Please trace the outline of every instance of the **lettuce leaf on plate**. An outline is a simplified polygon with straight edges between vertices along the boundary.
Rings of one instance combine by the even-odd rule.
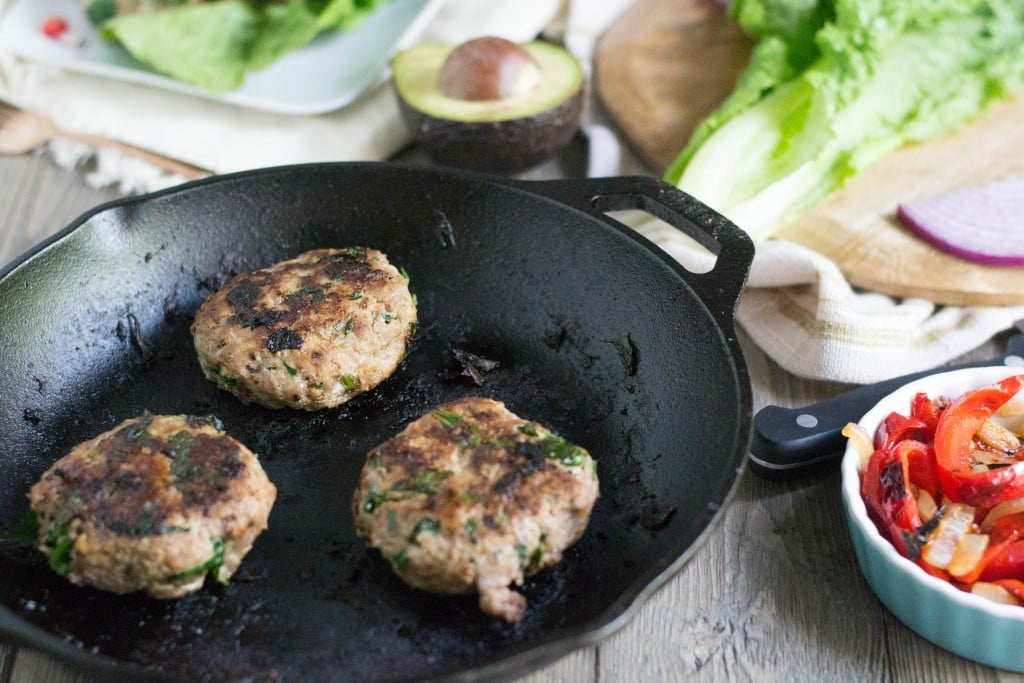
[[[991,100],[1024,89],[1024,3],[1019,0],[734,0],[729,11],[757,41],[750,63],[730,97],[700,125],[666,174],[666,179],[725,214],[756,239],[768,237],[788,219],[813,206],[855,174],[904,143],[932,138],[979,115]]]
[[[264,68],[286,53],[308,43],[320,32],[351,27],[379,5],[384,0],[295,0],[275,3],[250,0],[220,0],[213,2],[174,6],[156,11],[112,15],[99,25],[104,36],[118,42],[137,59],[163,74],[213,92],[233,90],[241,85],[247,72]]]

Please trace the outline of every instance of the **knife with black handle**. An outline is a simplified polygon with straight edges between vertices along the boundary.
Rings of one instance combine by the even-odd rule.
[[[906,375],[878,383],[862,386],[806,407],[791,408],[769,405],[758,411],[753,420],[753,433],[749,456],[751,470],[766,479],[779,480],[791,478],[837,465],[846,447],[846,438],[840,433],[847,423],[856,421],[888,394],[911,381],[933,374],[964,368],[997,365],[1024,366],[1024,333],[1010,338],[1004,353],[995,359],[949,366]]]

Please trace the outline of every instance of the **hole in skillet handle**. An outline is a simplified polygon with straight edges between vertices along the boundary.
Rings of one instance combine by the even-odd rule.
[[[632,228],[664,250],[690,272],[696,274],[704,274],[713,270],[718,258],[716,253],[660,217],[642,209],[627,209],[623,210],[604,211],[604,214],[612,219]]]
[[[532,193],[549,197],[571,207],[576,208],[648,242],[649,248],[658,248],[643,236],[616,219],[614,212],[642,211],[677,230],[708,252],[703,254],[697,250],[684,262],[673,254],[668,255],[685,269],[684,278],[708,307],[723,330],[732,337],[734,311],[741,290],[746,281],[754,254],[753,242],[747,234],[719,213],[672,185],[653,178],[641,176],[627,176],[549,181],[521,181],[515,184]]]

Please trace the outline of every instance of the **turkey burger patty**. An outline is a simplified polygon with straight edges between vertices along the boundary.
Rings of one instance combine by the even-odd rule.
[[[351,508],[358,534],[381,552],[404,582],[419,589],[448,594],[479,594],[480,609],[514,624],[522,618],[526,607],[525,597],[509,588],[510,584],[522,585],[524,577],[560,561],[563,551],[582,536],[599,493],[595,462],[587,452],[536,423],[522,419],[506,409],[503,403],[485,398],[465,398],[440,406],[408,425],[402,432],[369,452]]]
[[[113,429],[79,445],[52,465],[27,494],[39,524],[38,548],[49,557],[51,567],[74,583],[122,594],[142,590],[157,598],[176,598],[200,589],[207,574],[224,584],[235,571],[257,537],[265,528],[277,492],[253,454],[244,446],[223,432],[215,418],[146,415],[124,421]]]
[[[403,359],[417,321],[416,308],[404,275],[389,263],[384,253],[370,248],[316,249],[267,268],[237,275],[201,304],[191,328],[204,375],[246,403],[255,402],[270,408],[290,407],[312,410],[337,406],[358,394],[370,390],[392,374]]]

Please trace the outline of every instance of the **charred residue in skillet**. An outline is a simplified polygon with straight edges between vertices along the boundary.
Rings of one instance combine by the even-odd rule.
[[[601,354],[594,346],[591,339],[583,333],[583,329],[579,322],[572,321],[563,313],[550,314],[544,328],[540,341],[544,346],[552,351],[570,356],[568,362],[582,370],[589,370],[595,367],[601,358]]]
[[[672,521],[678,511],[674,505],[666,505],[659,503],[653,495],[649,499],[643,504],[638,512],[629,518],[630,524],[637,525],[653,533],[665,529]]]
[[[118,320],[115,330],[116,337],[123,343],[129,343],[132,349],[139,354],[144,363],[155,359],[160,355],[157,347],[147,339],[142,330],[142,326],[137,316],[131,312],[127,312],[123,318]]]
[[[265,651],[253,650],[244,658],[238,657],[238,649],[265,637],[274,607],[271,600],[255,593],[255,585],[243,586],[233,576],[231,585],[214,587],[177,601],[152,600],[141,594],[113,596],[91,588],[74,587],[50,571],[37,578],[31,566],[18,566],[14,579],[35,586],[33,597],[21,601],[16,611],[78,650],[120,659],[116,667],[96,680],[200,680],[265,681],[274,680],[273,668],[275,664]],[[133,637],[124,639],[122,632],[127,625]]]
[[[452,354],[461,369],[460,376],[469,378],[476,386],[483,386],[487,374],[499,368],[501,364],[499,361],[483,357],[484,356],[459,348],[452,348]]]
[[[143,254],[143,262],[147,264],[151,263],[157,255],[159,253],[165,252],[167,249],[167,244],[165,243],[158,246],[155,253],[152,249],[147,251]]]
[[[568,332],[563,322],[558,319],[552,320],[552,326],[545,331],[543,340],[546,346],[553,350],[559,350],[565,342],[568,335]]]
[[[638,370],[640,359],[639,350],[631,335],[628,333],[622,338],[608,342],[613,344],[619,356],[623,369],[628,377],[635,377]]]
[[[42,421],[45,415],[45,411],[41,408],[33,406],[23,408],[22,415],[23,420],[29,423],[34,427],[38,426]],[[33,376],[32,379],[35,385],[35,393],[41,397],[45,397],[47,390],[47,384],[45,380],[37,376]]]
[[[443,210],[437,209],[435,212],[439,219],[436,230],[439,244],[444,249],[457,249],[455,230],[447,215]]]

